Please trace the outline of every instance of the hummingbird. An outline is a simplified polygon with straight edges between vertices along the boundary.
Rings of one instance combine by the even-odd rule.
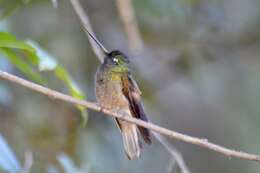
[[[127,56],[122,52],[118,50],[109,51],[98,41],[94,35],[87,31],[88,34],[101,49],[104,53],[104,60],[102,64],[98,67],[95,78],[95,91],[97,100],[101,107],[106,109],[120,113],[124,113],[129,116],[146,121],[149,121],[145,114],[143,106],[141,100],[141,92],[135,80],[134,80],[129,67],[130,62]],[[147,144],[151,144],[151,135],[149,130],[143,127],[115,118],[115,122],[119,128],[122,135],[124,149],[127,156],[130,160],[141,157],[140,156],[142,146],[141,141],[141,136]]]

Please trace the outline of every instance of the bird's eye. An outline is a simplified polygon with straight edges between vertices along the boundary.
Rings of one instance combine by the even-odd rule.
[[[113,63],[117,65],[119,61],[118,60],[117,58],[113,58],[112,61],[113,59]]]

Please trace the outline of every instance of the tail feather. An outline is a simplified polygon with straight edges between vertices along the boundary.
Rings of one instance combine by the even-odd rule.
[[[124,148],[126,153],[129,159],[131,160],[135,158],[139,158],[140,156],[140,151],[141,149],[138,137],[137,129],[136,125],[130,124],[128,123],[123,125],[121,131],[122,129],[122,133]]]

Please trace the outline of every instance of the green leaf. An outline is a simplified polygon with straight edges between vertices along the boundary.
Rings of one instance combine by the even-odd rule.
[[[29,45],[25,42],[21,41],[18,41],[15,37],[8,33],[4,32],[0,32],[0,47],[7,48],[13,48],[22,50],[31,52],[32,54],[35,51],[34,48]]]
[[[66,84],[69,88],[71,95],[76,98],[80,99],[84,99],[85,97],[79,88],[70,77],[69,75],[63,67],[59,66],[58,65],[55,69],[55,73],[57,77],[65,83],[66,83]]]
[[[83,93],[76,84],[70,77],[69,75],[63,67],[59,66],[58,65],[55,69],[55,73],[57,77],[65,83],[68,87],[70,93],[74,98],[81,99],[85,99],[85,97]],[[88,120],[88,113],[86,112],[86,108],[81,106],[77,106],[78,108],[81,112],[82,122],[82,126],[85,126]]]
[[[17,159],[14,153],[2,135],[0,133],[0,165],[0,169],[1,169],[8,172],[13,173],[17,173],[21,172],[21,167],[20,163]]]
[[[16,49],[24,51],[29,56],[27,56],[34,65],[37,64],[37,57],[35,57],[35,52],[34,48],[29,45],[25,42],[21,41],[18,41],[14,36],[9,33],[5,32],[0,32],[0,48],[5,48]]]
[[[18,9],[24,5],[25,5],[31,2],[33,0],[0,0],[0,20],[1,20],[11,15],[12,14]]]
[[[27,4],[31,2],[33,0],[22,0],[22,3]]]
[[[54,57],[44,50],[35,42],[31,40],[27,40],[26,43],[35,50],[35,54],[34,55],[30,55],[28,56],[33,56],[32,60],[33,59],[37,62],[36,64],[38,67],[40,71],[48,71],[55,70],[55,69],[58,65]]]
[[[26,63],[11,50],[8,48],[0,48],[0,53],[3,55],[14,65],[22,72],[30,78],[30,79],[39,83],[42,84],[46,83],[46,82],[40,75],[33,71],[31,67]]]
[[[10,33],[4,32],[0,32],[0,40],[9,40],[12,41],[17,39],[12,35]]]
[[[32,52],[33,54],[34,50],[31,46],[30,46],[24,42],[20,41],[12,40],[0,40],[0,47],[9,48],[13,48],[22,50]]]
[[[38,45],[35,41],[29,40],[26,42],[32,47],[35,49],[35,56],[37,59],[38,64],[37,65],[40,71],[53,71],[57,78],[61,80],[68,88],[70,95],[78,99],[84,99],[86,98],[84,94],[81,90],[76,84],[65,69],[60,65],[57,62],[54,57],[47,52]],[[79,106],[77,106],[78,108],[81,112],[82,121],[82,125],[85,126],[87,122],[88,118],[88,114],[85,107]]]
[[[10,60],[18,69],[33,80],[41,84],[46,83],[40,75],[34,72],[32,66],[36,66],[40,71],[50,71],[54,73],[56,77],[62,81],[68,89],[70,94],[75,98],[82,99],[86,99],[84,94],[72,79],[66,70],[60,65],[57,62],[53,56],[43,49],[35,42],[31,40],[23,41],[18,40],[12,35],[6,32],[0,32],[0,53]],[[81,112],[82,122],[83,126],[87,123],[88,115],[86,110],[87,109],[81,106],[78,106],[78,108]],[[12,50],[14,49],[24,52],[29,63],[17,56],[16,52]]]
[[[2,9],[1,10],[0,16],[0,20],[2,20],[10,15],[20,7],[21,7],[22,3],[21,1],[15,0],[7,1],[7,0],[5,1],[0,1],[0,5]]]

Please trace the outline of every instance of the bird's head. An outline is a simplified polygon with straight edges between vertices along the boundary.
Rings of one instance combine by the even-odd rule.
[[[128,72],[129,70],[129,66],[128,68],[129,62],[129,61],[127,57],[120,51],[118,50],[114,50],[107,54],[107,55],[105,59],[104,64],[108,67],[109,67],[112,72],[119,72],[117,73],[124,72]]]

